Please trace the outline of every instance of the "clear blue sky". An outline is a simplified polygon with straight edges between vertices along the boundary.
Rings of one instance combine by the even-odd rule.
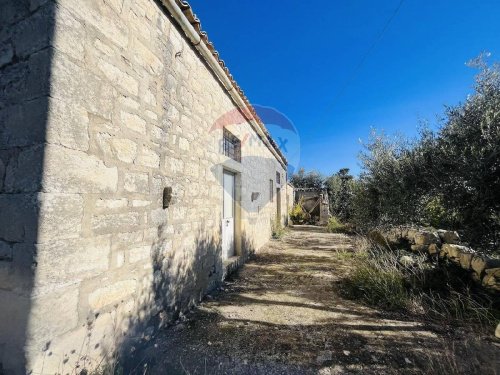
[[[252,103],[274,107],[289,117],[299,131],[301,143],[300,166],[329,174],[347,166],[355,173],[359,172],[357,155],[361,148],[359,139],[367,140],[371,127],[382,129],[391,134],[397,132],[410,136],[415,136],[419,120],[424,119],[435,125],[443,113],[444,105],[452,105],[462,101],[471,90],[475,71],[465,66],[465,62],[485,50],[492,53],[492,60],[500,61],[500,0],[405,0],[396,16],[345,89],[341,90],[398,6],[401,0],[325,0],[312,2],[300,0],[279,1],[259,0],[190,0],[193,9],[233,75]]]

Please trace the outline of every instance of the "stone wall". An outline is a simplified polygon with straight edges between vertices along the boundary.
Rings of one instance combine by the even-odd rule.
[[[250,251],[256,251],[270,238],[270,223],[277,215],[276,199],[270,200],[269,180],[275,180],[277,171],[285,181],[286,169],[260,140],[249,123],[227,128],[237,137],[252,140],[243,144],[241,164],[222,155],[222,129],[212,128],[217,119],[236,107],[226,92],[162,7],[153,0],[105,0],[13,1],[2,2],[2,33],[0,37],[1,132],[0,137],[0,248],[0,307],[3,319],[0,325],[0,360],[5,371],[47,373],[71,369],[82,355],[89,357],[88,366],[124,347],[130,338],[136,338],[177,317],[223,279],[226,265],[220,256],[220,239],[223,168],[237,173],[239,227],[237,250],[241,262]],[[163,209],[162,194],[164,187],[172,187],[173,199],[169,207]],[[257,200],[251,201],[252,191],[261,193]]]
[[[384,231],[376,230],[369,232],[369,238],[382,245],[390,247],[404,247],[413,252],[426,254],[441,259],[446,259],[469,272],[472,278],[484,287],[495,293],[500,292],[500,259],[492,258],[477,252],[461,242],[460,237],[457,232],[444,230],[431,231],[423,229],[419,229],[403,227],[395,227]]]

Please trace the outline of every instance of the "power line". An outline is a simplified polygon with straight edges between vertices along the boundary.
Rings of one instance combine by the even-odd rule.
[[[400,2],[386,22],[384,26],[378,34],[374,39],[372,43],[355,68],[351,73],[333,100],[334,105],[339,98],[356,77],[356,76],[369,55],[370,55],[379,41],[380,41],[392,22],[399,12],[405,0],[400,0]]]

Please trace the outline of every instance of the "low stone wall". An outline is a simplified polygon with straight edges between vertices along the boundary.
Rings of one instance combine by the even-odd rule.
[[[477,282],[489,290],[497,293],[500,292],[500,259],[493,258],[477,252],[461,242],[460,237],[456,231],[440,230],[435,231],[403,227],[394,227],[386,230],[372,230],[368,235],[371,240],[379,244],[392,248],[405,248],[416,253],[422,253],[440,259],[447,259],[451,262],[470,272],[472,278]]]

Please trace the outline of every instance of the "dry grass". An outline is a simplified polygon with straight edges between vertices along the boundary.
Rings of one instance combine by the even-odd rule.
[[[412,314],[421,315],[439,322],[454,323],[470,323],[489,329],[495,326],[500,315],[498,310],[494,309],[490,296],[475,287],[461,270],[447,264],[437,265],[430,261],[423,255],[409,257],[405,252],[390,251],[372,244],[363,239],[357,239],[357,250],[354,254],[352,260],[354,268],[350,274],[342,281],[342,293],[349,298],[361,300],[368,304],[390,310],[401,310]]]

